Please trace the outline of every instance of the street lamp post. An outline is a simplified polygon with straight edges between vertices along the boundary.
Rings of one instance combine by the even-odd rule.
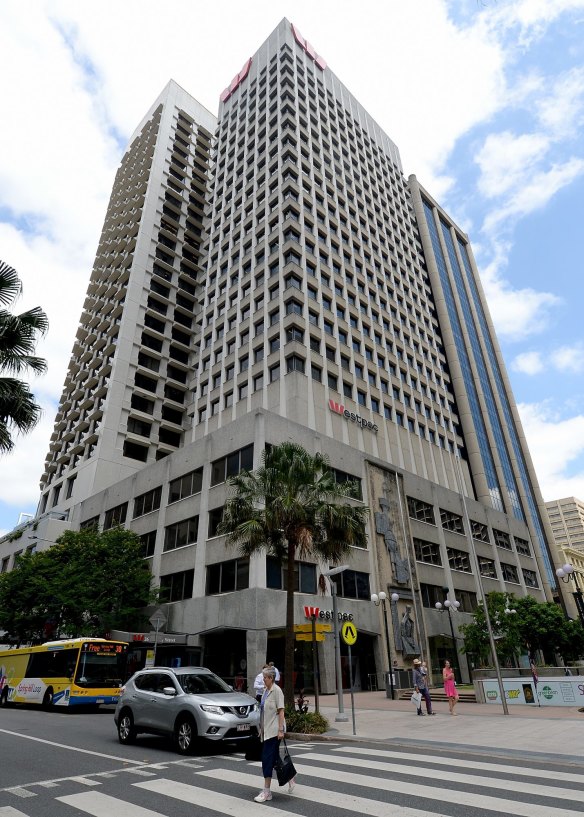
[[[387,596],[385,592],[381,591],[377,594],[371,594],[371,601],[377,606],[382,605],[386,641],[390,688],[391,694],[391,699],[395,700],[395,695],[391,657],[391,650],[386,602]],[[399,599],[399,594],[393,593],[391,596],[391,601],[396,603]]]
[[[455,661],[454,673],[456,683],[462,683],[458,653],[456,635],[455,637],[452,615],[453,610],[456,612],[460,606],[460,602],[457,600],[450,601],[447,597],[442,605],[441,601],[435,603],[435,608],[441,612],[448,612],[451,634],[453,645]],[[448,588],[443,588],[448,595]]]
[[[348,721],[348,717],[344,712],[342,673],[340,647],[340,638],[338,621],[336,582],[330,578],[339,574],[348,568],[348,565],[342,565],[335,568],[330,569],[321,574],[329,578],[330,583],[333,609],[333,625],[335,648],[337,689],[338,705],[338,712],[335,716],[335,722],[344,722]]]
[[[584,603],[583,592],[580,586],[578,575],[579,572],[570,563],[566,563],[560,568],[556,569],[556,575],[565,583],[569,583],[570,581],[574,581],[575,589],[572,594],[574,598],[579,617],[582,625],[584,628]]]

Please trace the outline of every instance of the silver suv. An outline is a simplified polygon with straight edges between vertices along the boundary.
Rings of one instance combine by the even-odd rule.
[[[259,707],[255,699],[244,693],[236,692],[221,679],[209,670],[201,667],[186,667],[174,669],[163,667],[152,667],[136,672],[126,683],[121,692],[114,715],[120,743],[127,744],[134,742],[137,734],[143,732],[172,736],[177,751],[182,754],[190,753],[197,738],[213,740],[237,741],[246,740],[258,734],[259,720]]]

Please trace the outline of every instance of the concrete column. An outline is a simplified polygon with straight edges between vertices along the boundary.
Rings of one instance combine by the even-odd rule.
[[[256,677],[266,662],[267,658],[267,647],[268,635],[267,630],[247,630],[246,636],[247,680],[249,694],[253,695],[253,683]]]
[[[325,642],[319,643],[318,647],[320,651],[319,655],[320,667],[320,681],[322,694],[334,694],[337,690],[336,683],[335,664],[334,637],[332,633],[326,636]]]

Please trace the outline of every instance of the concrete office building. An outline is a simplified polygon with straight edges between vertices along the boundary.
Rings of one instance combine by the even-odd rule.
[[[405,669],[421,651],[437,671],[444,656],[459,662],[463,677],[468,677],[467,658],[460,653],[457,629],[475,607],[483,588],[550,599],[559,593],[549,546],[551,532],[468,240],[414,177],[404,178],[398,149],[294,27],[285,19],[221,94],[218,121],[172,82],[138,127],[118,173],[48,456],[36,526],[37,539],[53,541],[50,526],[125,525],[140,534],[155,580],[167,596],[165,631],[158,636],[158,660],[202,661],[227,677],[252,679],[266,657],[282,663],[285,614],[284,567],[265,557],[243,560],[216,535],[230,475],[258,464],[265,445],[291,439],[328,455],[338,480],[357,479],[370,512],[367,549],[353,551],[348,569],[337,577],[339,612],[354,619],[360,635],[353,651],[357,687],[371,686],[389,664],[381,612],[369,600],[373,591],[400,594],[388,608],[392,657]],[[331,611],[330,585],[321,573],[329,566],[306,561],[298,564],[296,622],[306,621],[305,606]],[[331,639],[318,645],[323,690],[335,689]],[[298,642],[296,683],[310,685],[309,644]],[[451,625],[434,606],[448,595],[461,603]],[[140,649],[155,637],[148,634],[126,634]],[[27,547],[30,524],[17,547]],[[0,542],[0,560],[10,546]]]
[[[574,497],[569,497],[544,503],[545,504],[555,543],[558,548],[570,548],[584,552],[584,502]]]

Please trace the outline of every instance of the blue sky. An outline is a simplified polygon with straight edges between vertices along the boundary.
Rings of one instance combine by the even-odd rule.
[[[0,157],[0,257],[20,270],[25,292],[18,309],[40,304],[48,312],[51,329],[38,351],[49,361],[49,373],[31,384],[44,408],[43,420],[31,436],[18,439],[14,453],[0,460],[0,532],[14,527],[21,513],[34,512],[44,459],[115,171],[129,136],[171,76],[210,110],[216,113],[219,93],[284,15],[290,18],[400,148],[406,176],[413,172],[470,236],[545,500],[584,493],[584,289],[582,212],[584,199],[584,0],[418,0],[414,3],[362,0],[358,7],[344,0],[199,3],[177,0],[169,7],[152,0],[70,2],[66,0],[4,0],[0,5],[0,50],[10,70],[0,72],[4,116]]]

